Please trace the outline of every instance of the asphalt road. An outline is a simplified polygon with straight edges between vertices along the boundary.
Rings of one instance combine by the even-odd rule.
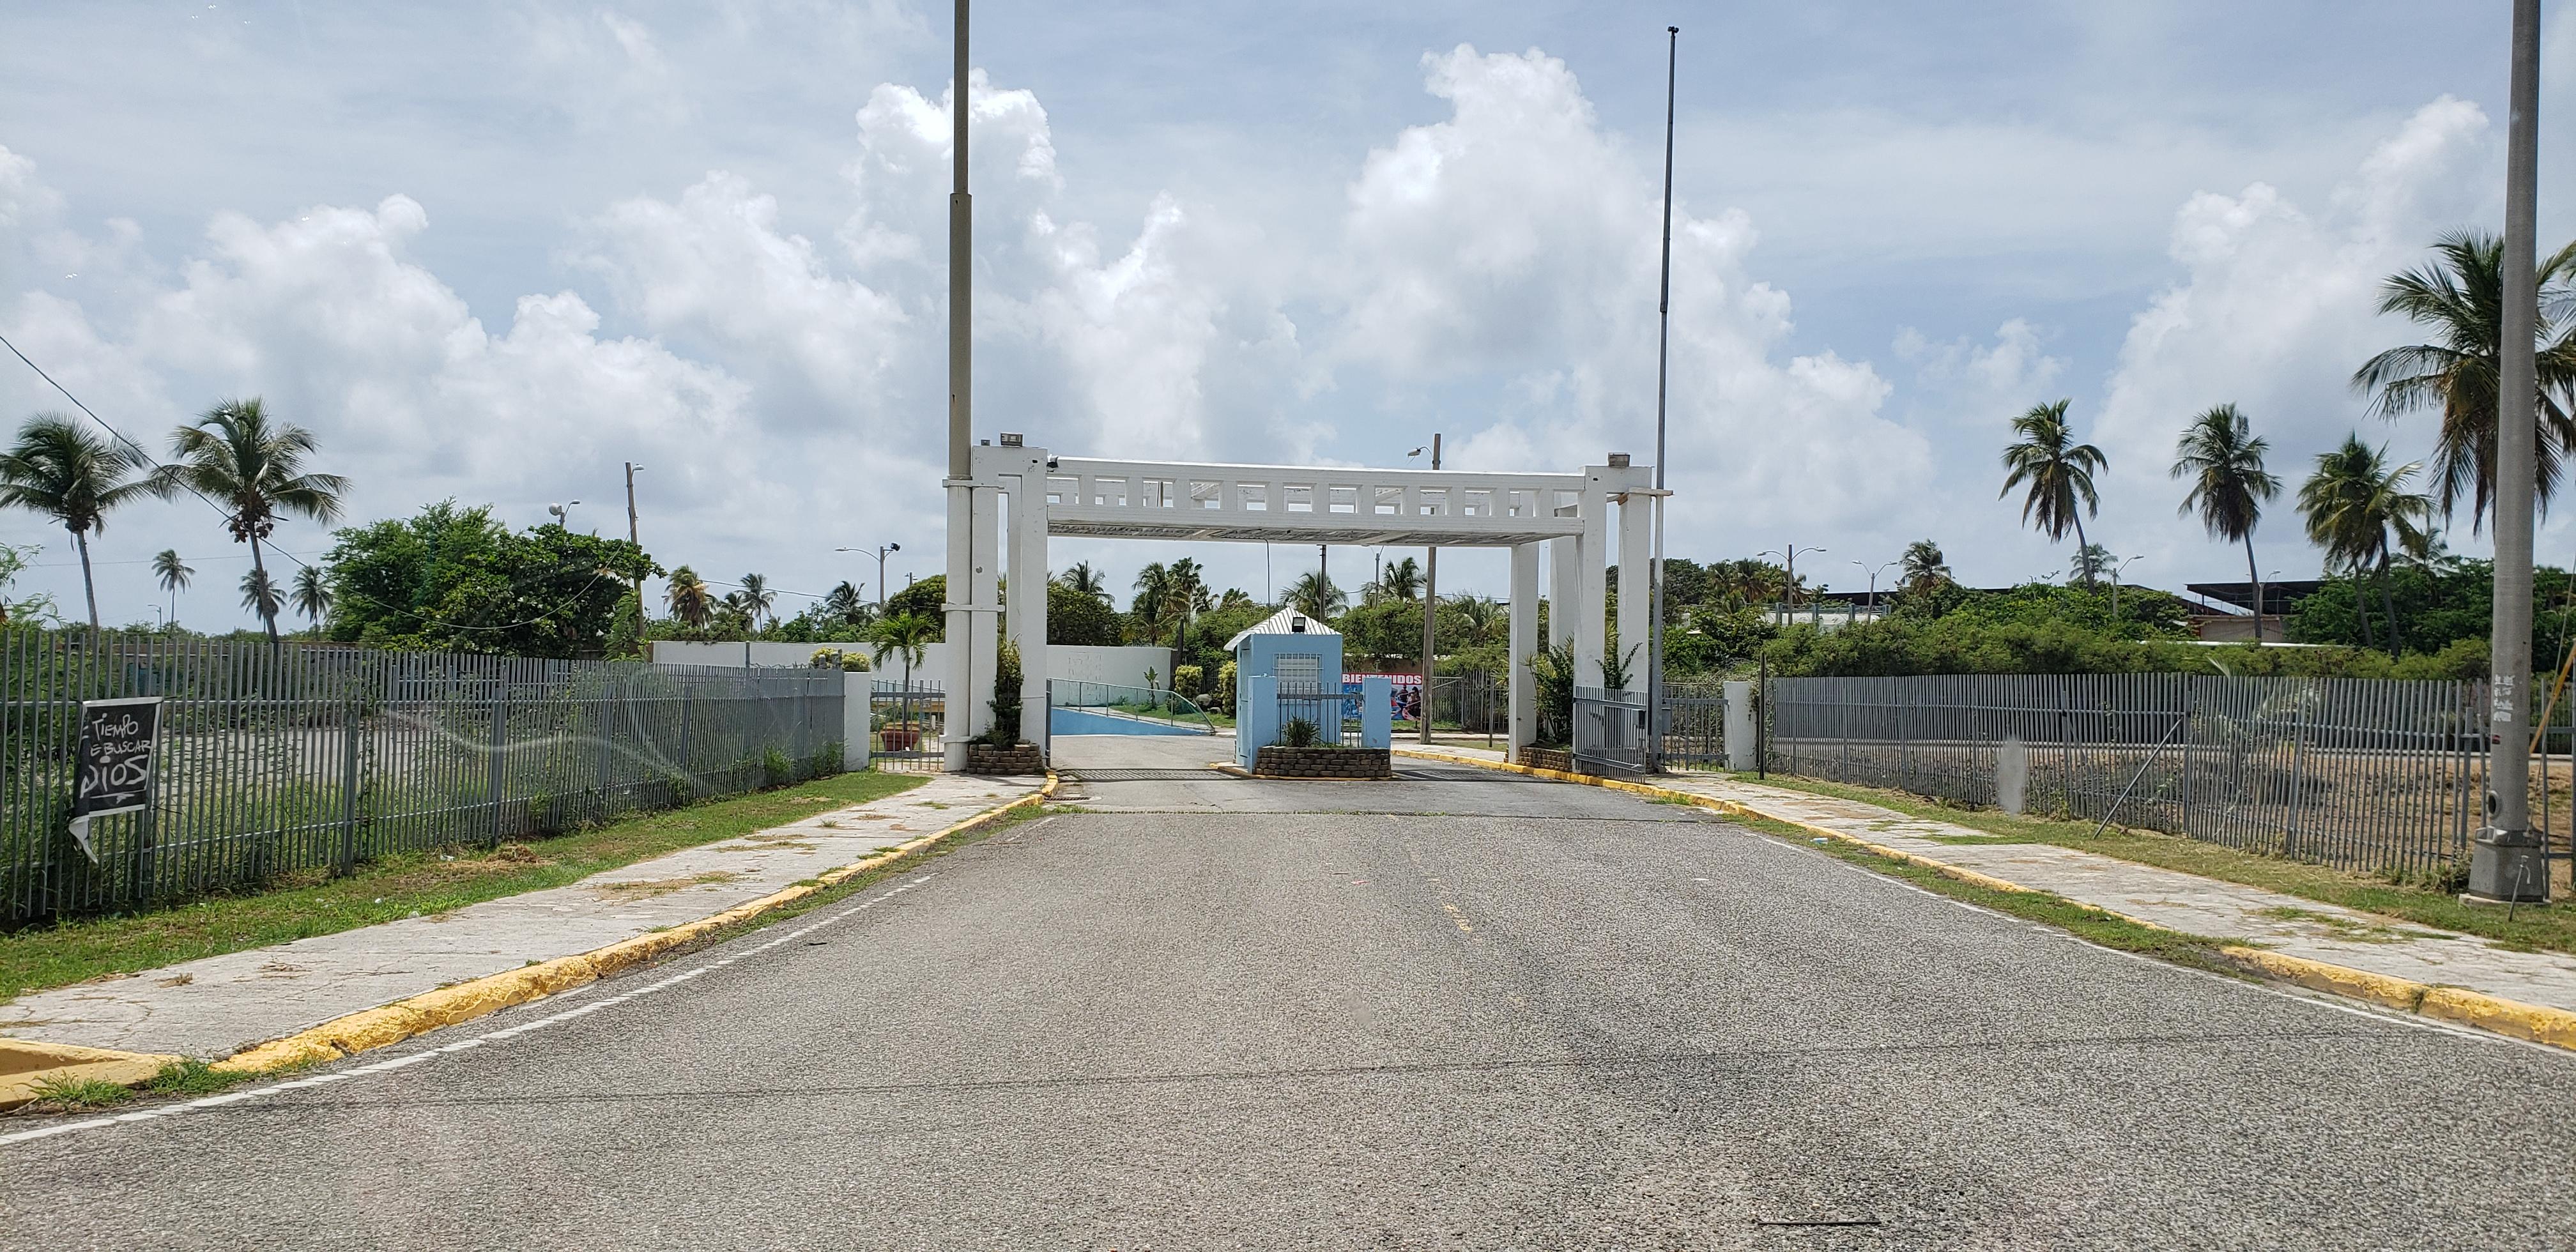
[[[1024,824],[834,907],[712,950],[342,1064],[318,1084],[185,1114],[0,1146],[0,1242],[13,1247],[1227,1248],[2562,1247],[2576,1218],[2569,1114],[2576,1056],[2397,1020],[2112,953],[1898,884],[1699,813],[1595,790],[1441,768],[1390,784],[1238,783],[1161,768],[1084,782],[1086,811]]]

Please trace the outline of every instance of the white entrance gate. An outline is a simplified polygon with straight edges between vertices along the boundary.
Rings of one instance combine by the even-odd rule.
[[[1537,709],[1529,658],[1536,649],[1541,549],[1548,553],[1552,643],[1571,643],[1580,685],[1599,686],[1607,641],[1606,572],[1614,550],[1622,570],[1643,569],[1650,558],[1652,469],[1614,453],[1606,464],[1561,474],[1323,468],[1057,458],[1006,433],[999,444],[974,447],[971,492],[952,494],[947,559],[946,637],[969,645],[950,650],[948,768],[963,768],[965,741],[990,726],[989,694],[996,667],[1003,558],[1015,585],[1043,588],[1051,576],[1046,546],[1050,535],[1369,546],[1505,547],[1510,549],[1509,726],[1514,753],[1535,740]],[[1046,596],[1026,594],[1011,623],[1023,666],[1023,735],[1043,745],[1046,732]],[[1626,595],[1618,603],[1618,636],[1632,647],[1645,641],[1651,607],[1644,595]]]

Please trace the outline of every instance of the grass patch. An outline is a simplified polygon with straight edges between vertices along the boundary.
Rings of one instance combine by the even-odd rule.
[[[2238,977],[2243,973],[2218,953],[2220,948],[2244,941],[2201,936],[2144,926],[2052,893],[2033,891],[2008,891],[1967,882],[1916,863],[1884,856],[1843,840],[1818,837],[1802,827],[1761,817],[1731,817],[1729,821],[1787,841],[1804,844],[1839,859],[1943,895],[2014,917],[2060,928],[2099,945]]]
[[[557,837],[494,849],[459,847],[403,853],[364,865],[347,877],[283,881],[267,890],[243,889],[139,913],[70,921],[0,933],[0,998],[386,922],[448,912],[482,901],[564,885],[602,871],[810,817],[817,812],[899,793],[926,782],[927,776],[858,771],[749,795],[638,816]]]
[[[94,1079],[42,1079],[33,1085],[34,1099],[20,1108],[24,1111],[38,1113],[65,1113],[98,1109],[126,1103],[135,1098],[135,1091],[121,1084]]]
[[[1949,843],[2045,843],[2255,887],[2417,924],[2481,937],[2506,950],[2576,952],[2576,906],[2520,906],[2509,919],[2505,908],[2465,905],[2451,892],[2391,883],[2384,879],[2242,851],[2191,838],[2113,824],[2095,838],[2093,823],[1954,806],[1891,790],[1777,775],[1758,780],[1745,773],[1740,780],[1881,806],[1905,814],[1971,828],[1982,835],[1937,839]],[[2390,939],[2415,936],[2391,929]]]

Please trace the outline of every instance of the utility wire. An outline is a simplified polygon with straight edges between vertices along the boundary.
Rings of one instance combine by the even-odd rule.
[[[604,574],[595,572],[593,578],[570,598],[543,614],[520,622],[486,626],[467,625],[436,618],[359,593],[353,593],[357,598],[391,612],[451,630],[497,632],[542,624],[555,618],[580,600]],[[0,336],[0,343],[90,419],[120,442],[148,460],[153,459],[149,450],[99,415],[4,336]],[[234,512],[184,481],[181,486],[229,520]],[[269,545],[267,549],[285,557],[299,567],[310,567],[311,563],[281,547]]]

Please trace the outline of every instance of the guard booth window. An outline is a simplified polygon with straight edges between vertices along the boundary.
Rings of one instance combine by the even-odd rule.
[[[1283,653],[1276,658],[1275,671],[1281,691],[1314,691],[1320,689],[1322,681],[1320,657],[1311,653]]]

